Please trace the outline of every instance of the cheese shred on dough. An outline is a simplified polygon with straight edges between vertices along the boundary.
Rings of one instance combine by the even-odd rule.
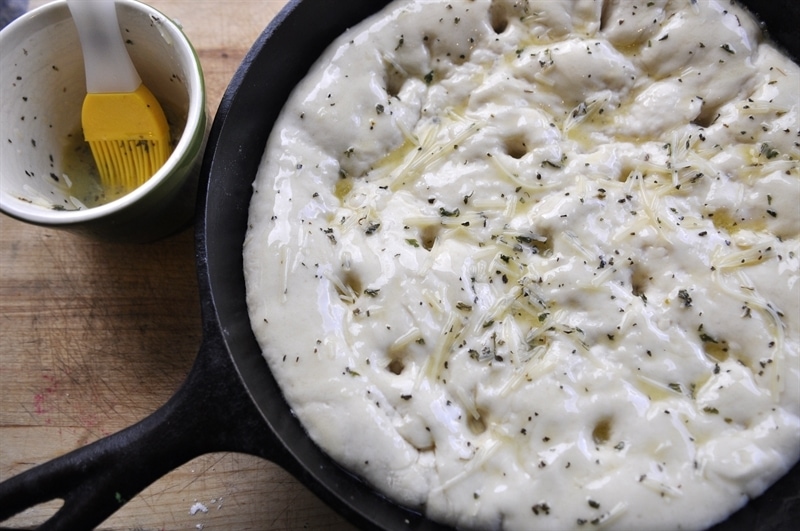
[[[480,529],[700,529],[719,521],[762,492],[799,459],[800,424],[800,69],[763,38],[755,20],[729,1],[400,0],[347,33],[328,50],[289,100],[268,144],[256,181],[244,254],[249,307],[253,329],[293,411],[322,449],[389,497],[449,525]]]

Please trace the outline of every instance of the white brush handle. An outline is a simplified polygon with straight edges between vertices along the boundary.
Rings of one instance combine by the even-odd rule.
[[[122,38],[116,12],[115,2],[111,0],[66,0],[78,31],[84,58],[87,89],[87,93],[123,93],[136,91],[142,81],[129,56]]]

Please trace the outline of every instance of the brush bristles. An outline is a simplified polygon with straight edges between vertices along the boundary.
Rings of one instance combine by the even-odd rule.
[[[145,182],[165,163],[168,157],[168,147],[166,142],[147,139],[131,140],[97,141],[89,142],[103,185],[111,187],[123,187],[128,190],[132,190]]]

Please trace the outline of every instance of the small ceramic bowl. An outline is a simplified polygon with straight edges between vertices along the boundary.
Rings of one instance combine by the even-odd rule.
[[[84,64],[78,35],[65,0],[58,0],[28,12],[0,31],[1,110],[0,119],[0,211],[19,220],[39,225],[70,230],[104,240],[144,242],[164,237],[188,225],[193,218],[198,177],[208,131],[205,90],[201,65],[193,47],[178,25],[160,12],[136,0],[116,0],[119,24],[130,55],[144,83],[161,103],[170,124],[173,150],[166,163],[148,181],[129,193],[115,197],[90,176],[93,171],[90,151],[84,141],[80,124],[81,108],[86,92]]]

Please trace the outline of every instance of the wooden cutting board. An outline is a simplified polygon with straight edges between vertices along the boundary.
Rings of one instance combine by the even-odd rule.
[[[0,480],[135,423],[162,405],[176,391],[192,364],[201,340],[198,290],[195,273],[193,230],[189,229],[163,241],[145,245],[118,245],[93,242],[64,232],[31,226],[0,215]],[[156,482],[105,522],[100,529],[118,530],[195,529],[213,530],[350,529],[348,525],[287,473],[272,463],[245,455],[222,453],[197,458]],[[256,38],[285,4],[286,0],[147,0],[149,4],[179,22],[197,50],[204,69],[209,108],[213,114],[235,70]],[[60,505],[51,502],[4,522],[2,526],[32,527],[41,522]],[[31,0],[31,9],[45,2]]]

